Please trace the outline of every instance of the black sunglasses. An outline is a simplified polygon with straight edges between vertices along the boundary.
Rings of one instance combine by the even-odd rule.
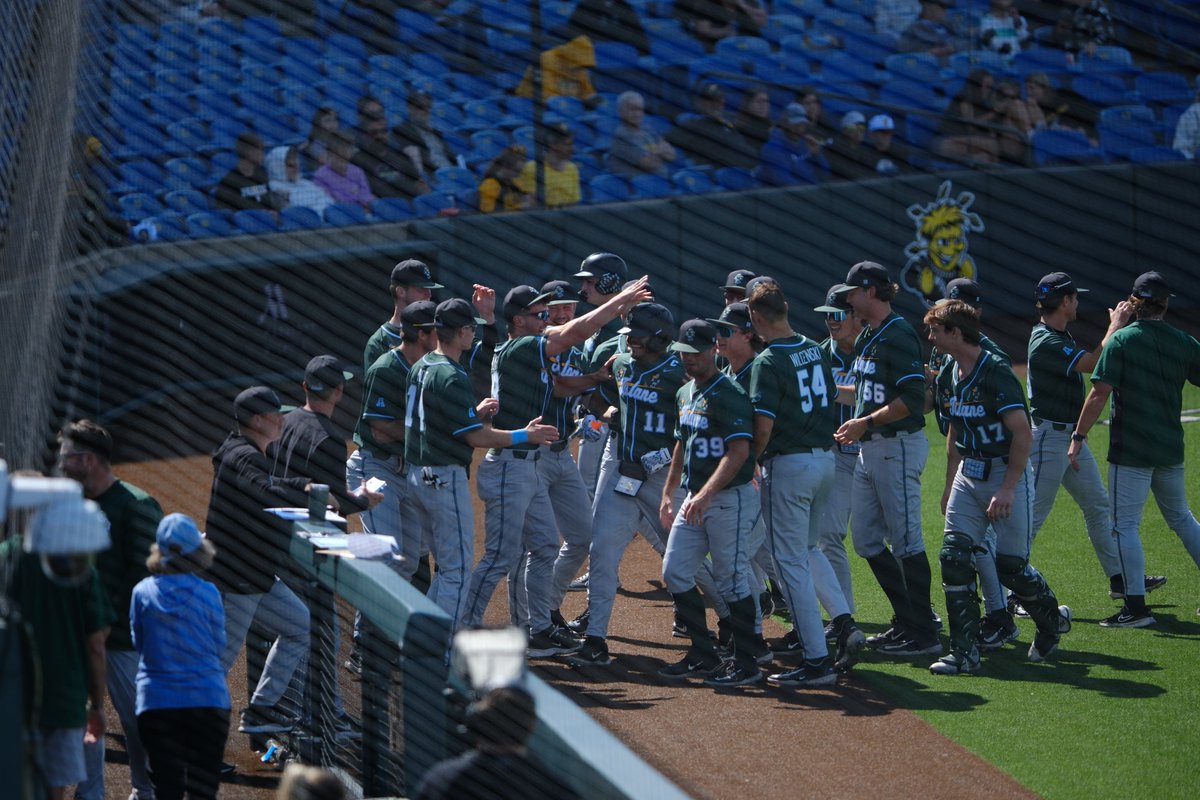
[[[846,320],[848,316],[848,312],[842,311],[840,312],[830,312],[825,314],[826,321],[835,322],[841,322]]]

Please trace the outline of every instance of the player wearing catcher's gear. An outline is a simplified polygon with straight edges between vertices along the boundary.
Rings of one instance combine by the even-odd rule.
[[[475,338],[475,326],[482,323],[467,300],[451,299],[438,305],[434,315],[439,338],[436,350],[423,356],[410,370],[405,413],[405,449],[410,495],[422,536],[428,534],[438,570],[428,594],[458,624],[465,611],[466,590],[465,571],[473,561],[474,523],[468,474],[474,447],[503,447],[528,443],[542,445],[558,439],[557,430],[534,419],[518,430],[497,430],[488,422],[497,410],[497,400],[489,398],[476,405],[468,374],[458,360]]]
[[[834,437],[840,445],[862,442],[851,495],[853,514],[851,533],[855,551],[867,561],[894,610],[891,628],[867,641],[881,653],[902,656],[942,653],[938,623],[930,602],[931,572],[923,541],[921,519],[921,477],[930,447],[923,430],[926,381],[920,342],[912,326],[891,309],[898,288],[884,267],[874,262],[859,262],[849,270],[841,296],[865,326],[858,339],[851,375],[855,383],[855,416],[841,425]]]
[[[1200,525],[1188,506],[1184,470],[1184,438],[1180,420],[1182,400],[1181,391],[1185,381],[1200,386],[1200,343],[1164,321],[1172,294],[1166,281],[1158,272],[1147,272],[1138,277],[1128,300],[1117,307],[1120,315],[1128,303],[1135,321],[1110,336],[1092,375],[1093,385],[1078,418],[1068,453],[1072,468],[1080,468],[1086,437],[1112,396],[1108,483],[1112,496],[1112,523],[1123,568],[1125,601],[1123,609],[1099,623],[1106,627],[1143,627],[1155,623],[1145,602],[1144,557],[1139,530],[1146,499],[1152,490],[1165,522],[1179,537],[1191,557],[1200,567]]]
[[[403,343],[403,329],[402,312],[412,303],[431,300],[432,289],[444,288],[432,279],[431,271],[425,263],[415,259],[407,259],[396,264],[392,269],[389,288],[393,301],[393,315],[368,340],[364,349],[364,370],[369,370],[382,354]]]
[[[479,625],[498,582],[516,566],[526,551],[529,555],[525,578],[531,635],[528,652],[534,658],[574,651],[579,643],[567,631],[552,624],[551,613],[560,598],[553,599],[552,572],[559,541],[547,487],[539,477],[536,464],[549,449],[537,447],[541,443],[528,442],[491,447],[480,466],[476,489],[485,507],[485,550],[471,577],[462,624]],[[494,424],[513,427],[528,419],[539,421],[552,418],[554,385],[550,359],[581,343],[605,322],[620,315],[648,295],[644,277],[593,311],[561,327],[547,328],[547,297],[528,285],[517,286],[505,297],[504,312],[511,338],[496,350],[492,371],[492,397],[498,404]],[[560,451],[566,450],[565,431],[555,438]]]
[[[693,319],[682,324],[674,349],[691,379],[677,391],[676,439],[660,506],[660,522],[670,530],[663,566],[663,579],[692,642],[687,654],[678,663],[662,668],[659,675],[674,680],[697,674],[706,677],[706,683],[717,688],[755,684],[763,679],[757,664],[756,606],[751,584],[750,558],[761,548],[761,529],[755,526],[761,510],[753,484],[753,460],[749,458],[752,435],[752,409],[745,391],[732,378],[717,369],[715,354],[717,328],[707,320]],[[711,552],[713,579],[729,606],[733,658],[724,666],[707,631],[704,602],[694,580]],[[681,504],[677,504],[679,485],[687,491]]]
[[[1059,606],[1054,594],[1040,573],[1028,563],[1031,534],[1032,490],[1028,456],[1033,442],[1022,388],[1011,367],[980,347],[979,316],[969,304],[953,300],[936,304],[925,316],[929,341],[952,359],[941,370],[947,379],[938,381],[936,403],[950,423],[947,441],[947,478],[941,506],[947,519],[940,557],[950,631],[950,652],[929,666],[933,674],[958,674],[978,671],[980,661],[977,640],[980,611],[972,553],[980,548],[989,525],[995,530],[997,545],[996,563],[1001,582],[1014,592],[1039,629],[1027,654],[1031,661],[1042,661],[1057,648],[1061,634],[1070,629],[1071,613],[1067,606]]]
[[[1093,371],[1106,344],[1129,320],[1129,304],[1110,310],[1110,324],[1100,345],[1091,352],[1078,346],[1066,327],[1077,318],[1081,294],[1089,290],[1076,287],[1071,276],[1057,271],[1042,278],[1035,290],[1034,299],[1042,318],[1031,332],[1028,349],[1028,393],[1033,419],[1034,442],[1031,457],[1035,486],[1033,530],[1035,538],[1052,509],[1061,483],[1082,510],[1088,537],[1110,583],[1110,594],[1115,600],[1124,597],[1124,579],[1121,573],[1121,563],[1110,519],[1111,504],[1096,461],[1086,443],[1081,444],[1075,469],[1069,465],[1067,452],[1084,400],[1084,375]],[[1167,582],[1165,576],[1145,576],[1146,591],[1152,591]]]

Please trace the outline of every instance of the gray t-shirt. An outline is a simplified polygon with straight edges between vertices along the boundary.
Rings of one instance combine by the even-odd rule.
[[[659,141],[659,137],[643,129],[635,129],[626,125],[620,125],[613,133],[612,144],[609,153],[609,167],[614,173],[630,177],[648,173],[639,164],[649,148]],[[664,177],[668,175],[666,164],[661,164],[653,173]]]

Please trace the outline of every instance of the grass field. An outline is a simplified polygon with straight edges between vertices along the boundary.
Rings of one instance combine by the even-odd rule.
[[[951,738],[1006,771],[1030,789],[1048,798],[1192,798],[1200,791],[1200,658],[1197,651],[1200,640],[1200,573],[1153,503],[1148,503],[1142,529],[1148,573],[1168,575],[1169,584],[1148,597],[1158,625],[1143,629],[1104,629],[1096,623],[1120,606],[1107,595],[1108,585],[1085,533],[1079,509],[1062,489],[1050,518],[1034,544],[1031,561],[1044,573],[1061,602],[1074,609],[1074,627],[1048,662],[1029,664],[1025,654],[1035,631],[1031,620],[1018,620],[1022,635],[1016,644],[985,656],[980,674],[937,678],[926,670],[931,657],[891,662],[868,656],[855,675],[892,696],[901,706],[910,708]],[[945,616],[937,556],[941,541],[939,504],[945,472],[944,439],[930,426],[931,454],[924,476],[924,512],[926,546],[935,576],[935,607]],[[889,619],[890,608],[862,559],[852,558],[859,619],[868,623]],[[1186,424],[1188,494],[1192,510],[1200,510],[1200,424]],[[1106,477],[1107,427],[1096,426],[1089,441]],[[1184,409],[1200,409],[1200,389],[1187,386]]]

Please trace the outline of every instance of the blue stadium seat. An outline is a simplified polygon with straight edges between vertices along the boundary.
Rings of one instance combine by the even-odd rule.
[[[499,104],[493,96],[497,89],[490,81],[478,76],[467,73],[453,72],[447,76],[447,82],[454,91],[465,97],[476,99],[490,99],[493,104],[498,106]]]
[[[119,23],[114,26],[114,31],[117,45],[124,45],[145,50],[152,49],[156,43],[157,33],[153,25],[128,23]]]
[[[654,174],[640,174],[634,176],[630,181],[632,191],[630,196],[635,199],[656,198],[671,196],[675,190],[673,183],[667,178]]]
[[[490,28],[509,29],[528,31],[532,23],[529,5],[527,3],[505,2],[501,0],[485,0],[479,3],[482,11],[482,20],[484,25]]]
[[[122,216],[129,220],[140,220],[161,213],[165,210],[162,205],[152,194],[145,192],[135,192],[123,195],[118,199],[118,205]]]
[[[277,19],[273,16],[258,15],[246,17],[242,22],[242,34],[247,37],[272,46],[282,35],[282,29]]]
[[[1014,57],[1011,66],[1013,71],[1022,76],[1026,76],[1034,72],[1064,72],[1071,66],[1067,62],[1065,51],[1057,48],[1034,48],[1023,50]]]
[[[512,143],[525,147],[527,153],[532,157],[534,150],[534,130],[532,125],[526,125],[513,130],[511,134]]]
[[[196,65],[196,53],[191,41],[182,42],[169,39],[160,39],[153,51],[153,63],[158,68],[170,68],[184,70],[192,70]]]
[[[243,77],[236,65],[216,64],[205,64],[197,69],[196,76],[199,89],[221,92],[231,92],[242,84]]]
[[[427,77],[436,82],[450,71],[449,67],[443,57],[435,53],[418,52],[411,55],[409,60],[413,72]]]
[[[339,56],[359,61],[365,61],[368,55],[367,48],[363,40],[356,36],[344,33],[336,33],[326,36],[324,44],[324,52],[329,56]]]
[[[758,182],[749,170],[736,167],[725,167],[716,170],[713,175],[718,185],[727,191],[743,191],[758,188]]]
[[[167,207],[172,211],[187,215],[209,210],[208,197],[197,189],[177,189],[166,192],[164,199]]]
[[[844,42],[843,47],[845,51],[854,54],[865,61],[882,68],[887,57],[896,52],[896,39],[889,34],[872,31],[866,31],[846,30],[843,35]]]
[[[581,100],[575,97],[561,96],[556,96],[548,99],[545,103],[547,112],[557,113],[572,122],[585,113],[586,110]]]
[[[595,58],[597,69],[608,68],[637,67],[639,56],[638,50],[632,45],[623,42],[597,41],[595,45]]]
[[[377,54],[368,57],[368,67],[372,82],[381,76],[389,76],[399,79],[403,79],[407,77],[409,70],[407,63],[400,55]]]
[[[207,39],[227,43],[231,43],[240,33],[238,26],[230,20],[217,16],[201,18],[197,28],[197,40]]]
[[[1184,154],[1165,145],[1152,145],[1133,148],[1129,155],[1130,160],[1134,163],[1148,163],[1178,161],[1186,160]]]
[[[508,145],[508,136],[504,131],[497,129],[485,129],[471,133],[470,142],[472,150],[476,152],[490,152],[489,160],[503,150]]]
[[[194,116],[194,109],[191,95],[158,91],[146,94],[143,98],[153,114],[160,116],[165,120],[177,120]]]
[[[1129,91],[1124,78],[1120,74],[1112,73],[1090,73],[1077,76],[1072,80],[1071,88],[1089,101],[1102,107],[1124,104],[1129,100]]]
[[[320,228],[324,225],[320,215],[311,208],[300,206],[287,206],[280,212],[279,231],[286,231],[308,230]]]
[[[195,117],[189,117],[169,124],[166,129],[167,137],[181,147],[185,154],[196,154],[201,152],[211,143],[211,134],[206,120]]]
[[[186,70],[171,68],[159,68],[154,75],[154,88],[156,92],[186,94],[194,91],[197,87],[196,78],[190,70]]]
[[[437,169],[434,174],[434,181],[439,192],[461,196],[476,188],[479,181],[469,168],[454,166],[448,166]]]
[[[1103,151],[1091,145],[1086,135],[1080,132],[1062,129],[1035,130],[1031,137],[1035,165],[1040,166],[1095,164],[1103,161]]]
[[[365,209],[357,203],[335,203],[326,207],[324,214],[324,221],[331,226],[342,226],[364,224],[368,221]]]
[[[196,48],[196,60],[198,65],[210,66],[219,66],[232,69],[237,68],[240,59],[240,55],[231,42],[202,38],[198,40]]]
[[[823,81],[854,81],[874,85],[879,84],[879,74],[873,63],[864,59],[853,53],[839,50],[829,51],[820,59],[821,67],[820,76]]]
[[[699,194],[717,191],[718,187],[706,171],[690,168],[684,168],[674,173],[672,180],[681,194]]]
[[[932,86],[941,85],[941,68],[937,58],[930,53],[920,52],[912,53],[897,53],[889,56],[884,60],[885,69],[893,79],[903,79]]]
[[[411,202],[403,198],[378,198],[372,206],[372,213],[380,220],[386,222],[393,222],[404,221],[414,218],[416,215]]]
[[[766,25],[762,27],[761,35],[773,49],[779,49],[782,41],[785,37],[795,35],[803,35],[806,29],[804,17],[794,14],[775,13],[769,16]]]
[[[394,14],[395,24],[395,31],[398,42],[403,45],[410,45],[427,38],[439,35],[442,31],[436,20],[432,15],[419,11],[407,9],[400,9]]]
[[[1156,119],[1152,109],[1144,105],[1123,105],[1101,109],[1099,121],[1100,126],[1122,123],[1138,122],[1151,128],[1156,125]]]
[[[591,178],[588,184],[592,203],[622,202],[630,198],[631,192],[628,182],[622,176],[604,173]]]
[[[760,36],[733,36],[719,40],[715,49],[717,54],[728,59],[742,59],[757,60],[770,57],[771,53],[769,42]]]
[[[120,178],[122,183],[129,186],[135,191],[154,195],[164,189],[166,181],[163,170],[155,161],[148,159],[136,159],[122,163],[120,167]]]
[[[1170,105],[1190,102],[1195,92],[1192,83],[1182,73],[1162,71],[1158,72],[1149,72],[1138,75],[1135,80],[1135,89],[1142,102],[1160,105]]]
[[[154,224],[159,241],[178,241],[187,239],[189,235],[186,224],[186,220],[183,215],[174,213],[163,213],[153,217],[148,220]]]
[[[1112,45],[1097,46],[1094,56],[1090,57],[1084,56],[1081,60],[1081,66],[1084,72],[1113,72],[1134,74],[1141,71],[1135,67],[1130,51],[1124,47]]]
[[[416,197],[413,203],[416,217],[426,218],[439,216],[443,210],[450,209],[456,205],[449,197],[441,192],[435,191]]]
[[[183,189],[202,190],[210,185],[210,171],[203,159],[195,156],[185,156],[170,159],[165,163],[166,177],[166,186],[170,189]]]
[[[812,28],[816,33],[839,37],[843,36],[845,31],[853,31],[864,32],[873,30],[873,25],[870,19],[860,14],[846,11],[836,8],[828,8],[817,13],[814,18]]]
[[[865,17],[872,17],[875,12],[875,0],[832,0],[831,6],[839,10]]]
[[[1121,120],[1117,119],[1099,125],[1100,146],[1109,160],[1131,160],[1132,151],[1137,148],[1157,145],[1154,127],[1138,120]]]
[[[777,13],[788,13],[800,15],[808,19],[812,19],[826,8],[825,0],[777,0],[773,5],[773,10]]]
[[[187,220],[187,226],[190,237],[194,239],[198,238],[217,237],[230,235],[233,231],[229,213],[221,211],[209,211],[188,215]]]
[[[1002,76],[1009,73],[1009,65],[997,52],[990,50],[971,50],[954,53],[949,59],[949,66],[955,77],[960,78],[966,78],[970,71],[977,68],[985,68],[995,76]]]
[[[232,91],[228,88],[220,90],[202,90],[192,94],[195,116],[210,122],[217,120],[227,118],[235,114],[237,109],[237,103]]]
[[[243,61],[240,69],[241,77],[240,86],[246,88],[262,91],[267,90],[276,91],[283,78],[282,71],[275,63],[269,64]]]
[[[324,47],[318,39],[306,37],[286,37],[282,40],[284,57],[311,64],[315,64],[324,54]]]
[[[903,79],[889,81],[882,86],[879,93],[879,100],[880,104],[905,108],[921,109],[931,111],[943,111],[948,104],[948,98],[940,94],[932,87],[926,84]]]
[[[234,227],[241,232],[255,235],[274,232],[278,230],[278,222],[274,212],[264,209],[249,209],[235,212],[232,218]]]

